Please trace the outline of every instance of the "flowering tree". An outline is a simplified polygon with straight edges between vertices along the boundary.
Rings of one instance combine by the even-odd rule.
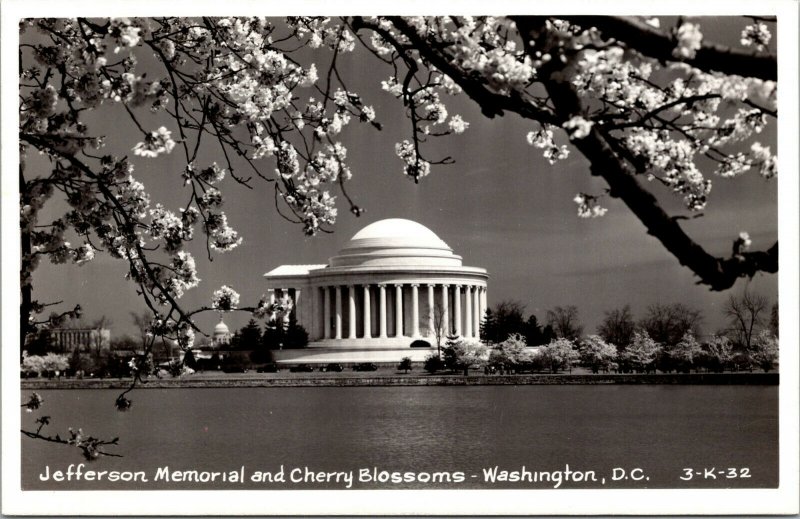
[[[531,354],[528,348],[524,337],[520,334],[511,334],[502,342],[493,347],[489,352],[489,363],[510,370],[519,365],[531,362]]]
[[[649,336],[646,331],[638,331],[634,332],[632,341],[625,350],[625,358],[636,370],[648,372],[654,371],[654,363],[661,350],[661,346]]]
[[[597,335],[590,335],[581,342],[579,349],[580,357],[581,361],[595,373],[602,369],[607,370],[613,365],[617,355],[617,349],[613,344],[609,344]]]
[[[756,338],[754,342],[754,347],[751,355],[754,361],[766,372],[770,371],[778,361],[779,353],[779,345],[778,338],[771,334],[769,330],[762,330]]]
[[[768,51],[772,20],[753,18],[743,27],[740,50],[705,43],[699,24],[679,21],[675,27],[660,29],[658,19],[518,16],[510,17],[400,17],[286,18],[27,19],[21,22],[19,111],[21,270],[20,342],[47,320],[38,317],[50,303],[34,299],[33,274],[43,256],[55,263],[87,263],[100,251],[127,263],[128,274],[152,314],[147,355],[158,336],[188,349],[198,331],[192,316],[205,311],[248,311],[261,318],[277,311],[267,299],[245,306],[231,286],[218,289],[210,305],[189,310],[180,303],[182,295],[199,284],[195,260],[185,247],[199,229],[209,257],[239,247],[243,238],[229,226],[223,207],[223,180],[249,188],[266,187],[282,216],[298,223],[307,235],[329,230],[337,218],[337,193],[356,216],[362,212],[346,191],[351,176],[341,130],[355,122],[380,128],[375,110],[363,95],[348,88],[336,61],[359,45],[387,68],[381,87],[403,104],[408,120],[408,137],[395,145],[401,172],[416,183],[453,158],[436,156],[430,141],[468,130],[469,122],[449,112],[443,99],[454,94],[469,97],[489,119],[511,112],[531,121],[527,141],[554,163],[576,150],[592,165],[589,173],[607,181],[606,193],[580,193],[575,196],[579,217],[600,217],[607,211],[599,204],[603,195],[620,199],[676,259],[713,290],[727,289],[740,277],[777,271],[777,243],[765,251],[751,251],[747,232],[733,239],[730,257],[714,257],[680,228],[684,215],[669,215],[653,192],[661,188],[680,197],[689,213],[704,210],[710,198],[712,174],[724,179],[754,170],[767,179],[776,176],[776,157],[757,136],[776,114],[776,57]],[[177,208],[152,203],[145,185],[136,178],[135,164],[168,154],[179,155],[183,167],[170,173],[184,180],[183,203]],[[120,112],[140,136],[124,153],[110,152],[92,124],[94,113]],[[46,173],[26,171],[28,157],[41,153],[50,164]],[[68,207],[53,219],[42,221],[42,208],[54,199]],[[216,149],[217,162],[201,160],[200,150]],[[572,147],[556,142],[565,135]]]
[[[540,348],[538,353],[541,357],[544,363],[553,373],[557,373],[561,369],[567,369],[571,370],[573,363],[579,359],[579,352],[575,349],[575,345],[571,340],[564,338],[560,338],[553,341],[549,344]]]
[[[34,373],[39,376],[44,373],[64,372],[69,366],[69,362],[67,356],[53,353],[48,353],[44,356],[32,355],[23,355],[21,366],[22,371],[32,375]]]
[[[678,344],[667,351],[672,365],[680,370],[688,373],[691,367],[695,365],[696,361],[702,354],[702,349],[692,333],[686,333]]]
[[[463,370],[463,374],[467,376],[470,368],[481,368],[488,359],[489,355],[487,347],[480,342],[460,339],[449,344],[444,352],[444,360],[445,366],[451,369],[456,369]]]
[[[721,373],[733,358],[733,346],[731,342],[727,337],[723,336],[714,335],[711,339],[705,346],[705,355],[707,359],[707,367]]]

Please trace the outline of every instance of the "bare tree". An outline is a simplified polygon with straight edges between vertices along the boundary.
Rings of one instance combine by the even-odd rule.
[[[573,341],[579,339],[583,332],[583,327],[579,324],[578,310],[575,304],[563,307],[559,306],[547,311],[546,318],[548,323],[552,328],[557,338],[565,338]]]
[[[138,332],[142,349],[146,352],[153,349],[156,343],[155,339],[152,334],[152,322],[153,316],[151,312],[146,309],[138,313],[132,312],[130,314],[133,322]],[[160,343],[163,350],[163,354],[167,357],[171,359],[173,355],[173,349],[171,341],[162,337]]]
[[[621,349],[625,349],[632,339],[635,329],[635,322],[629,305],[625,305],[624,307],[605,312],[605,316],[602,322],[598,328],[599,335],[607,342],[615,345]]]
[[[441,344],[450,332],[448,324],[449,318],[443,306],[440,302],[434,304],[433,319],[433,332],[435,337],[437,348],[438,357],[441,358]]]
[[[703,319],[701,311],[689,307],[681,303],[669,304],[657,304],[648,305],[646,316],[639,321],[639,327],[647,332],[653,340],[666,346],[673,346],[679,343],[688,331],[695,336],[700,336],[700,325]]]
[[[731,326],[730,333],[732,341],[747,350],[751,350],[754,334],[764,323],[765,315],[769,307],[769,300],[764,296],[745,290],[741,296],[730,295],[724,306],[724,313],[728,318]]]
[[[93,338],[94,344],[87,345],[88,349],[93,349],[95,356],[99,356],[105,345],[103,331],[110,328],[113,323],[112,319],[108,318],[105,314],[99,318],[94,320],[91,324],[92,329],[96,330],[96,333]],[[108,344],[109,348],[110,344]]]
[[[143,345],[147,344],[152,320],[152,314],[148,311],[143,311],[139,313],[130,312],[131,317],[133,322],[136,327]]]

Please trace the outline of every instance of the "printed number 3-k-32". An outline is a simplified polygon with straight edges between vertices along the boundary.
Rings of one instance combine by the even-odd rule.
[[[681,480],[688,481],[696,478],[700,478],[708,480],[725,479],[742,479],[751,477],[749,468],[729,468],[717,469],[714,467],[699,470],[692,468],[683,468],[683,474],[680,478]]]

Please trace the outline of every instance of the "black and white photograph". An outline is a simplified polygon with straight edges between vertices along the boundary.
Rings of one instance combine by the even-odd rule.
[[[3,514],[25,515],[291,515],[798,514],[798,4],[792,1],[530,5],[526,3],[269,3],[59,3],[13,1],[2,4],[2,160]]]

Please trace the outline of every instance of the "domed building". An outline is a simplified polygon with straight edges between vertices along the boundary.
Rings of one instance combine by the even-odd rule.
[[[227,325],[224,322],[221,314],[219,323],[215,326],[212,337],[212,345],[218,348],[230,344],[231,334]]]
[[[307,349],[275,351],[278,362],[395,362],[406,356],[420,361],[436,349],[437,338],[453,334],[466,338],[478,338],[480,323],[487,307],[487,272],[484,268],[464,266],[460,257],[428,227],[406,219],[386,219],[369,224],[353,236],[343,248],[324,265],[282,265],[264,275],[271,300],[287,295],[293,300],[296,320],[309,332],[310,343]]]

